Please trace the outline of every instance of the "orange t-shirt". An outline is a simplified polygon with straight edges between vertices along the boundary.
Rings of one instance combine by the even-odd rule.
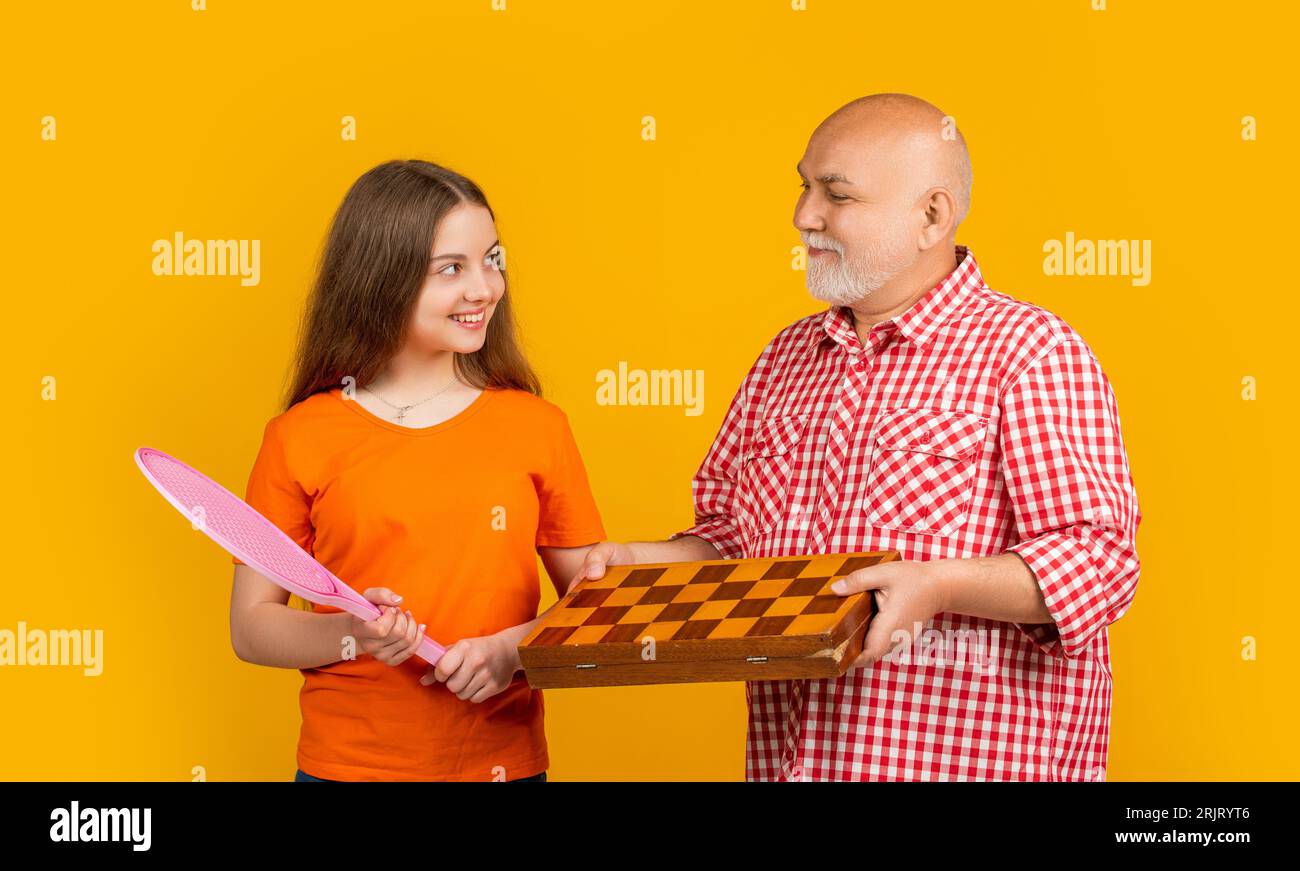
[[[577,547],[604,540],[605,534],[566,414],[558,406],[521,390],[484,390],[466,409],[447,421],[423,429],[407,428],[378,417],[336,389],[309,397],[269,421],[247,486],[247,501],[356,591],[385,586],[404,597],[400,606],[428,625],[425,634],[446,647],[462,638],[486,635],[536,618],[540,595],[536,546]],[[537,774],[548,767],[542,696],[519,677],[507,689],[479,704],[460,700],[440,682],[426,688],[417,681],[428,666],[415,656],[394,668],[363,654],[303,672],[298,768],[327,780],[493,780],[498,773],[511,780]],[[340,610],[316,605],[317,613]]]

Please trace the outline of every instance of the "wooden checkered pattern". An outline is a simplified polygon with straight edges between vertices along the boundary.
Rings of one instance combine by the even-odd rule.
[[[826,632],[851,605],[853,600],[830,591],[830,584],[839,577],[879,561],[878,557],[736,561],[701,565],[692,563],[612,570],[603,578],[591,582],[567,600],[533,637],[531,643],[539,645],[634,642],[648,636],[661,640],[674,640],[810,634]]]
[[[593,664],[641,666],[643,644],[653,640],[657,658],[688,670],[691,661],[758,660],[781,657],[842,656],[845,640],[864,625],[872,609],[869,595],[839,596],[829,589],[833,581],[854,571],[898,556],[892,552],[868,553],[609,567],[604,578],[585,581],[565,596],[520,645],[521,659],[534,686],[537,667]],[[628,682],[657,682],[649,671]],[[732,679],[714,672],[704,679]],[[688,673],[669,680],[693,680]],[[736,680],[754,676],[752,669]]]

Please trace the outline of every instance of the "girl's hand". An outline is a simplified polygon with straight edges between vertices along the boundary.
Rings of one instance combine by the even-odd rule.
[[[364,621],[352,616],[351,621],[351,633],[361,651],[390,666],[399,665],[414,654],[420,643],[425,626],[418,623],[410,610],[403,612],[396,606],[402,599],[387,588],[369,588],[362,593],[366,599],[379,607],[383,615],[372,621]]]
[[[571,582],[570,586],[586,579],[598,579],[604,576],[607,566],[633,564],[638,561],[630,546],[625,543],[606,541],[597,544],[589,550],[578,573]]]
[[[508,631],[503,633],[460,640],[450,647],[434,667],[428,670],[419,682],[427,686],[436,681],[445,683],[448,690],[462,700],[479,703],[499,693],[510,685],[516,672],[521,668],[517,648],[517,639]]]

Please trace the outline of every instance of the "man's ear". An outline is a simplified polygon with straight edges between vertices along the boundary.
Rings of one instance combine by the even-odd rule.
[[[956,201],[951,191],[944,187],[935,187],[928,190],[922,199],[923,219],[919,241],[920,250],[926,250],[943,242],[956,230]]]

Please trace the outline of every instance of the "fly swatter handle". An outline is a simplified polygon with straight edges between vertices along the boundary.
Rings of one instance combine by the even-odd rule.
[[[445,652],[445,648],[425,635],[422,638],[415,654],[431,666],[436,665]]]

